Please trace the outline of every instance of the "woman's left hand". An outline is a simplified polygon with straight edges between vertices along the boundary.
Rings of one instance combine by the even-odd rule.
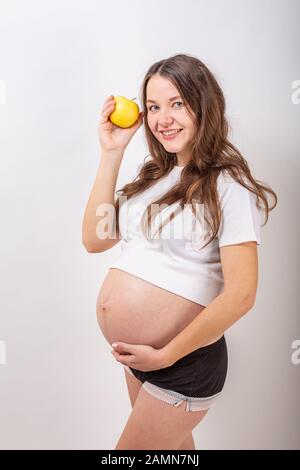
[[[118,362],[122,364],[144,372],[149,371],[157,370],[163,368],[170,366],[169,365],[166,359],[164,350],[154,348],[148,345],[142,345],[130,344],[122,342],[112,343],[113,350],[111,352]]]

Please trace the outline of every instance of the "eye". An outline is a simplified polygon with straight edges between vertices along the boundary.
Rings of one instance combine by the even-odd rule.
[[[175,104],[179,103],[180,104],[184,104],[182,102],[178,101],[173,104]]]
[[[149,107],[148,110],[151,111],[151,108],[154,108],[152,107],[156,105],[153,105]]]
[[[154,107],[152,106],[157,107],[156,105],[151,105],[148,109],[150,112],[152,107],[153,108]],[[179,101],[173,103],[174,105],[179,103],[180,104],[182,105],[183,103]]]

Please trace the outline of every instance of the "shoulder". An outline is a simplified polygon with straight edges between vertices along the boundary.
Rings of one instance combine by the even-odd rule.
[[[226,168],[225,170],[221,170],[217,178],[217,184],[220,189],[224,188],[228,188],[232,186],[233,185],[238,185],[243,187],[230,173]],[[245,177],[242,177],[243,181],[247,182]]]
[[[261,219],[262,215],[257,205],[256,195],[242,184],[234,179],[226,170],[218,175],[218,190],[221,213],[221,223],[219,233],[219,246],[231,244],[241,243],[245,241],[256,241],[260,245],[260,233]],[[240,179],[251,188],[251,183],[244,176]]]
[[[231,200],[237,198],[248,198],[252,199],[255,198],[255,194],[238,181],[226,170],[222,170],[218,176],[217,181],[217,188],[219,196],[221,203],[225,199]],[[240,177],[244,183],[249,186],[249,182],[245,176]]]

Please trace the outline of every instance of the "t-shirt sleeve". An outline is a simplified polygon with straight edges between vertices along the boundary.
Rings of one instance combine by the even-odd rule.
[[[227,180],[223,178],[218,188],[221,208],[221,221],[218,233],[218,237],[219,247],[227,245],[236,244],[248,241],[256,241],[258,245],[261,245],[261,209],[256,207],[256,195],[239,183],[233,179]]]

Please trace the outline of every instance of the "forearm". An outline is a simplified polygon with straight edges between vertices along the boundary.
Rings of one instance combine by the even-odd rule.
[[[108,213],[103,210],[103,215],[97,215],[97,210],[101,209],[101,204],[105,204],[112,209],[114,205],[115,190],[120,166],[122,159],[122,154],[104,155],[102,154],[97,173],[88,201],[83,218],[82,231],[82,238],[84,246],[92,246],[92,245],[100,242],[96,229],[97,225],[101,220],[103,218],[107,219]]]
[[[235,297],[224,292],[218,296],[204,309],[175,337],[165,346],[161,349],[162,355],[162,359],[165,367],[171,365],[178,360],[183,357],[204,345],[212,341],[218,336],[222,334],[246,313],[251,309],[252,305],[247,299],[239,300]]]

